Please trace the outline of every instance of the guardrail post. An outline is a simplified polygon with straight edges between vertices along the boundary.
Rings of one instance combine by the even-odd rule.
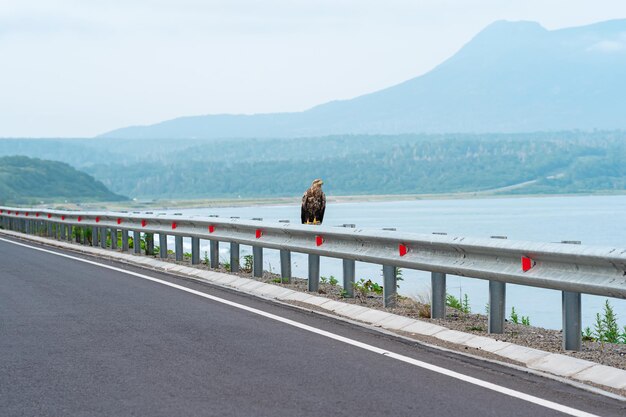
[[[91,243],[90,243],[92,247],[97,247],[98,245],[98,228],[94,226],[92,226],[91,229]]]
[[[64,224],[60,224],[60,240],[66,240],[67,234],[66,228]]]
[[[184,256],[183,251],[183,237],[181,236],[175,236],[175,257],[176,261],[183,261]]]
[[[211,268],[218,269],[219,269],[219,241],[215,240],[210,240],[210,264]]]
[[[397,269],[395,266],[383,265],[383,277],[384,281],[383,290],[383,303],[384,307],[393,307],[396,305],[397,291]]]
[[[124,252],[128,252],[129,250],[129,234],[128,230],[124,229],[121,231],[122,237],[122,251]]]
[[[106,249],[107,247],[107,230],[105,227],[101,227],[99,232],[100,234],[100,247]]]
[[[582,345],[581,306],[581,294],[577,292],[562,291],[562,296],[563,344],[563,350],[579,351]]]
[[[262,277],[263,273],[263,248],[260,246],[253,246],[253,277]]]
[[[291,283],[291,250],[281,249],[280,252],[281,277],[281,282],[286,283]]]
[[[145,254],[150,256],[154,255],[154,234],[152,233],[146,233],[145,236]]]
[[[446,305],[446,273],[432,272],[431,275],[431,318],[445,319]]]
[[[137,231],[133,231],[133,252],[136,254],[141,254],[141,232]]]
[[[489,303],[488,326],[488,333],[497,334],[501,334],[504,332],[506,311],[506,283],[497,281],[493,281],[489,280]]]
[[[343,283],[344,293],[346,297],[350,298],[354,297],[355,268],[355,260],[343,259]]]
[[[196,265],[200,263],[200,239],[197,237],[192,237],[191,239],[192,261],[192,265]]]
[[[73,229],[72,225],[67,224],[67,240],[68,242],[72,242],[73,240]]]
[[[88,227],[84,227],[83,230],[83,245],[88,246],[91,244],[89,238],[89,234],[90,230]]]
[[[315,254],[308,254],[308,291],[313,292],[319,292],[320,268],[320,259],[319,255]]]
[[[167,258],[168,256],[167,243],[167,235],[163,233],[160,233],[159,236],[160,256],[160,258]]]
[[[117,249],[118,245],[118,231],[116,228],[112,228],[110,233],[111,239],[111,248],[113,249]]]
[[[31,225],[30,220],[26,221],[25,219],[25,232],[26,234],[30,234],[31,232]]]
[[[239,272],[240,266],[240,250],[239,243],[235,242],[231,242],[230,245],[230,271],[233,272]]]

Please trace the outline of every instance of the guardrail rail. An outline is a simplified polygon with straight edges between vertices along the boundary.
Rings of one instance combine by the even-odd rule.
[[[167,258],[167,235],[175,236],[175,260],[183,261],[183,237],[191,238],[192,264],[200,264],[200,239],[210,241],[210,264],[212,268],[219,268],[219,243],[230,243],[230,263],[233,273],[239,270],[239,245],[251,245],[253,250],[253,276],[260,277],[263,272],[263,248],[280,250],[281,276],[286,281],[291,280],[291,252],[308,254],[308,291],[317,292],[320,278],[320,256],[343,259],[343,286],[348,297],[353,296],[356,261],[381,264],[383,272],[383,302],[385,307],[393,306],[396,299],[397,267],[431,272],[431,318],[445,318],[446,296],[446,274],[489,280],[488,332],[500,334],[504,331],[506,290],[507,283],[552,289],[562,291],[563,349],[580,350],[582,342],[581,329],[581,293],[626,299],[626,250],[617,248],[462,237],[406,233],[389,230],[359,229],[350,224],[343,227],[311,226],[279,222],[264,222],[260,219],[244,220],[238,218],[200,217],[133,212],[70,211],[0,207],[0,219],[3,228],[65,240],[75,239],[80,243],[107,248],[109,236],[111,249],[129,251],[129,233],[137,243],[143,234],[146,242],[144,253],[154,254],[154,234],[159,235],[160,257]],[[133,253],[142,254],[141,245],[134,245]],[[88,228],[93,236],[90,243],[86,238]],[[121,236],[122,248],[117,248],[119,232]]]

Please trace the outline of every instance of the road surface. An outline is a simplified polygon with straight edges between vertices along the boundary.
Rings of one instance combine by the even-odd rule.
[[[174,276],[48,248],[30,244],[28,248],[0,235],[0,416],[423,416],[544,416],[583,415],[626,416],[626,403],[554,381],[501,366],[428,347],[323,316]],[[489,388],[416,365],[410,361],[437,366],[500,388]],[[73,257],[94,261],[89,264]],[[565,405],[566,414],[557,409]]]

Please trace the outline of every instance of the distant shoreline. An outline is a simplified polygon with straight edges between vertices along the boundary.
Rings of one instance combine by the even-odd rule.
[[[186,199],[142,200],[122,202],[73,204],[69,203],[47,204],[46,206],[52,205],[59,208],[76,209],[136,210],[147,209],[162,209],[215,208],[278,205],[300,205],[301,197],[264,197],[266,198],[224,199]],[[421,200],[444,200],[477,199],[549,198],[558,197],[609,196],[626,195],[626,190],[619,192],[610,192],[555,194],[491,194],[480,192],[434,194],[391,194],[369,195],[327,196],[327,203],[332,204],[374,202],[412,201]]]

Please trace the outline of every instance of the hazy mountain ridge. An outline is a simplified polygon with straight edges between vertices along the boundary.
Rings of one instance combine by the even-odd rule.
[[[484,29],[454,55],[428,73],[389,88],[349,100],[335,101],[317,106],[304,112],[249,115],[215,115],[182,117],[153,125],[123,128],[106,133],[101,137],[120,138],[219,138],[242,137],[301,137],[340,134],[378,134],[472,132],[522,132],[582,129],[626,129],[626,118],[621,117],[626,111],[626,84],[622,79],[626,69],[626,20],[614,20],[586,26],[549,31],[534,22],[495,22]]]

